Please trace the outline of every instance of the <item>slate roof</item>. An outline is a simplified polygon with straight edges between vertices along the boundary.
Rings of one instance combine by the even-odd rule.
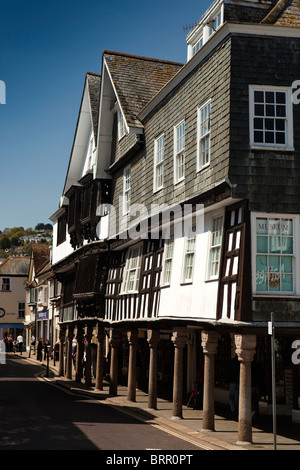
[[[49,262],[50,258],[50,249],[48,245],[45,245],[36,244],[32,245],[32,254],[35,271],[35,275],[37,275],[42,268]]]
[[[0,276],[3,275],[12,275],[27,276],[28,274],[30,261],[30,257],[28,256],[12,256],[8,258],[7,258],[0,267]]]
[[[92,119],[95,142],[97,146],[97,133],[98,129],[99,109],[100,94],[101,80],[101,75],[95,73],[87,72],[86,75],[87,82],[90,100],[91,105]]]
[[[104,51],[103,55],[105,59],[122,109],[128,125],[134,127],[142,127],[141,123],[136,117],[141,110],[175,75],[182,68],[183,64],[179,63],[144,57],[109,51]]]
[[[300,2],[299,0],[295,0],[291,1],[287,0],[288,1],[277,2],[279,3],[283,3],[281,11],[279,9],[279,15],[277,15],[275,23],[276,25],[285,26],[300,27]]]

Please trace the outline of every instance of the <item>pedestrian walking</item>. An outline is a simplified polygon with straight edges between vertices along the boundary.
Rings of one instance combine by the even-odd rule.
[[[74,369],[76,370],[76,363],[77,347],[77,342],[75,338],[73,338],[72,345],[72,357]]]
[[[44,360],[46,360],[48,356],[48,355],[50,352],[50,343],[48,339],[47,338],[44,344]]]
[[[39,338],[37,346],[37,360],[42,361],[43,344],[42,339],[43,338]]]
[[[23,336],[20,334],[17,338],[17,342],[19,351],[22,356],[23,342]]]

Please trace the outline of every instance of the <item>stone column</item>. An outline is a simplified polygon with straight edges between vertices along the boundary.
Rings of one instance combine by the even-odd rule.
[[[218,336],[217,332],[213,331],[201,331],[201,344],[203,349],[204,357],[204,378],[203,401],[203,417],[202,430],[213,431],[215,430],[214,418],[215,410],[215,399],[214,395],[215,391],[215,355],[217,351],[218,341]]]
[[[59,376],[64,376],[64,347],[66,332],[65,328],[60,328],[59,335]]]
[[[239,397],[239,411],[238,434],[238,444],[246,444],[252,443],[252,405],[251,382],[251,364],[254,357],[256,345],[256,335],[248,335],[240,334],[235,336],[236,353],[240,362],[240,374]]]
[[[174,344],[174,371],[173,394],[173,404],[172,419],[182,419],[182,403],[183,381],[183,350],[186,344],[187,338],[186,328],[179,327],[181,328],[174,328],[173,331],[172,340]]]
[[[77,333],[76,338],[77,342],[76,359],[76,374],[75,378],[76,382],[81,383],[82,374],[83,366],[83,353],[84,345],[83,343],[84,331],[81,326],[77,326]]]
[[[98,340],[97,349],[97,357],[96,372],[96,376],[95,389],[98,390],[103,390],[103,367],[104,345],[104,327],[99,325],[97,327],[97,342]]]
[[[127,336],[129,344],[129,356],[128,379],[128,383],[127,400],[135,402],[136,400],[136,366],[137,346],[138,330],[132,330],[127,332]]]
[[[110,395],[115,396],[117,395],[118,375],[118,348],[120,347],[122,340],[121,332],[115,329],[111,329],[110,332],[110,339],[109,339],[111,348],[111,352],[110,375],[110,384],[109,391]]]
[[[149,346],[150,350],[149,367],[149,373],[148,394],[148,409],[157,409],[157,350],[160,339],[160,334],[159,330],[147,330],[147,339]]]
[[[72,342],[74,334],[74,328],[73,326],[69,326],[68,329],[67,340],[68,338],[67,349],[67,355],[66,372],[66,376],[68,379],[72,379]]]
[[[91,386],[92,382],[91,365],[91,342],[93,333],[93,329],[91,325],[88,325],[86,329],[85,340],[86,340],[85,345],[86,351],[85,372],[85,383],[87,386]]]

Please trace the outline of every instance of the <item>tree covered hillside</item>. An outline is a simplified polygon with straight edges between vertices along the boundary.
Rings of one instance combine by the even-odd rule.
[[[52,244],[52,225],[48,224],[38,223],[35,228],[28,228],[20,227],[6,228],[1,232],[0,230],[0,258],[6,258],[13,254],[31,254],[31,247],[33,243],[37,243]]]

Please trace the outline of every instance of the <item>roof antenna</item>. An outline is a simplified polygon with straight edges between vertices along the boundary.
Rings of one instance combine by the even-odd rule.
[[[193,29],[196,25],[196,24],[192,25],[186,25],[182,27],[184,31],[189,31]]]

